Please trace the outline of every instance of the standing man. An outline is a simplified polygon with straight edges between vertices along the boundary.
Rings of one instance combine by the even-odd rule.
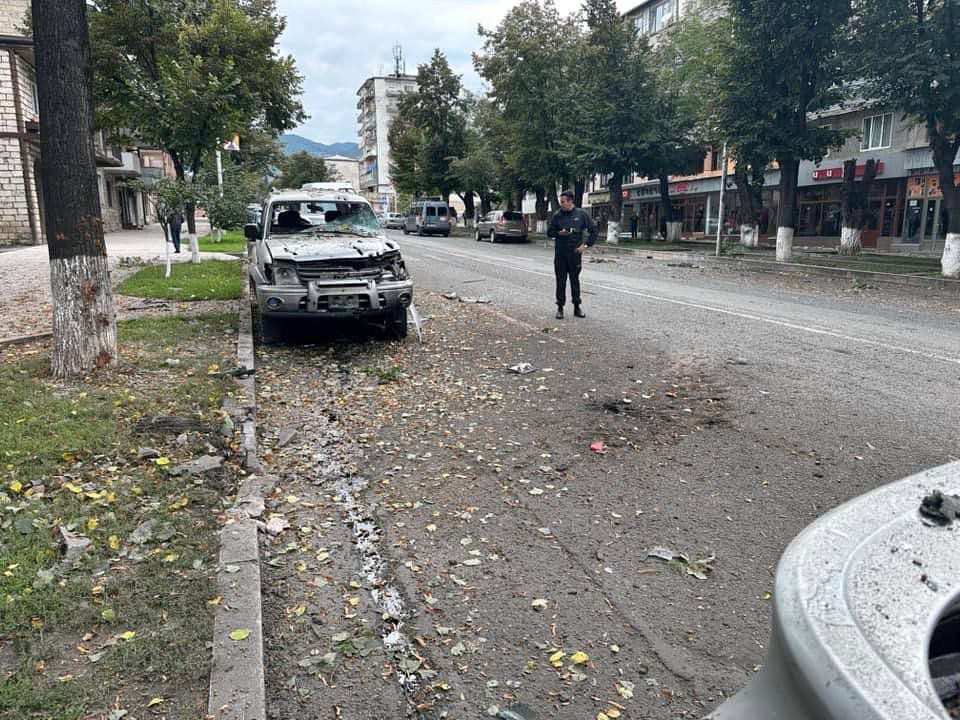
[[[174,246],[174,253],[180,253],[181,237],[181,230],[183,222],[183,217],[178,208],[174,208],[167,217],[167,221],[169,228],[170,238]]]
[[[569,275],[575,317],[585,318],[581,305],[581,297],[579,277],[581,271],[582,255],[584,248],[595,245],[597,234],[597,227],[590,215],[583,210],[574,206],[574,192],[565,189],[560,196],[560,209],[553,215],[548,226],[547,235],[555,240],[555,252],[554,265],[556,284],[557,319],[563,319],[566,296],[566,283]],[[584,233],[588,236],[585,242]]]
[[[630,218],[629,223],[631,235],[631,239],[635,241],[638,239],[638,217],[635,212]]]

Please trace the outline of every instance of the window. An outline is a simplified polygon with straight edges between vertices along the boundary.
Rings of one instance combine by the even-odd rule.
[[[639,35],[651,35],[659,32],[673,22],[675,15],[677,0],[660,0],[659,2],[655,2],[644,8],[634,17],[634,24]]]
[[[863,122],[860,149],[861,151],[891,147],[891,137],[892,113],[872,116],[864,118]]]

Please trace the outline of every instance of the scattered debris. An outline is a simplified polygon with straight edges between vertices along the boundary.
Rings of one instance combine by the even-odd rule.
[[[280,534],[290,527],[289,521],[283,515],[272,514],[263,527],[269,535],[276,536]]]
[[[251,376],[256,372],[255,368],[249,368],[245,366],[240,366],[229,370],[209,373],[210,377],[218,377],[222,378],[226,377],[245,378]]]
[[[194,460],[183,463],[174,467],[169,470],[169,474],[176,477],[182,475],[191,476],[202,475],[210,471],[221,469],[223,462],[223,456],[204,455]]]
[[[450,292],[443,294],[443,298],[450,300],[457,300],[459,297],[457,293],[455,292]]]
[[[923,498],[919,509],[921,515],[925,521],[929,520],[931,524],[942,526],[950,525],[957,517],[960,507],[960,497],[945,495],[939,490],[934,490],[932,493]]]
[[[278,447],[285,447],[296,439],[298,439],[298,430],[295,428],[285,428],[279,433],[278,442],[277,441]]]
[[[490,298],[483,296],[479,297],[460,297],[460,302],[470,304],[489,304],[492,302]]]
[[[596,440],[590,444],[590,450],[594,452],[599,454],[603,454],[606,452],[606,448],[605,443],[601,440]]]
[[[711,564],[716,558],[714,554],[707,557],[691,557],[686,554],[677,552],[664,546],[655,546],[648,551],[647,556],[665,560],[671,568],[682,574],[691,575],[702,580],[707,579],[707,574],[713,570]]]
[[[522,375],[529,374],[535,372],[535,368],[529,363],[525,362],[522,362],[516,365],[512,366],[508,368],[510,372]]]
[[[85,553],[88,548],[92,544],[92,540],[81,534],[72,532],[62,525],[60,525],[59,530],[63,543],[65,556],[64,561],[68,564],[72,563]]]

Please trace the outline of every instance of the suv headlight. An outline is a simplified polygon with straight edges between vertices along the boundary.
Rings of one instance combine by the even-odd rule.
[[[273,281],[275,285],[301,285],[296,269],[293,265],[278,264],[273,266]]]

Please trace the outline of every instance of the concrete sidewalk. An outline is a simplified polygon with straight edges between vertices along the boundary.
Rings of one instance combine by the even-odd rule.
[[[0,297],[0,315],[5,321],[0,333],[0,343],[45,335],[51,331],[52,311],[49,271],[49,254],[47,244],[12,248],[0,253],[0,286],[4,291]],[[144,263],[157,263],[165,261],[166,247],[163,231],[159,224],[151,224],[140,230],[126,230],[106,234],[105,239],[110,267],[113,271],[126,260],[135,258]],[[181,254],[174,254],[170,245],[170,258],[173,263],[191,262],[191,254],[185,236]],[[212,252],[202,252],[200,257],[208,259],[236,259],[234,255]],[[202,225],[198,222],[198,235],[207,234],[209,226],[204,220]]]

